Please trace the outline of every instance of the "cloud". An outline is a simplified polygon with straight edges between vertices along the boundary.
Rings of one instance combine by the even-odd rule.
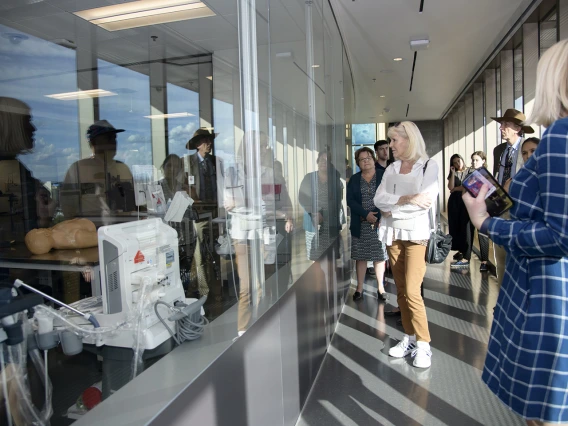
[[[66,173],[71,164],[79,159],[79,147],[68,147],[63,149],[59,148],[53,143],[48,143],[41,137],[36,139],[35,145],[32,153],[19,156],[19,158],[33,174],[33,176],[42,181],[59,182],[63,180]]]
[[[193,135],[198,128],[198,118],[189,122],[184,125],[179,125],[169,130],[168,135],[169,152],[174,153],[181,156],[187,153],[186,145],[189,140]]]

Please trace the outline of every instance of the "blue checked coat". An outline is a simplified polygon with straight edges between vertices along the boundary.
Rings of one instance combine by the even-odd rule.
[[[516,203],[511,211],[511,220],[493,218],[486,221],[482,228],[494,242],[504,246],[508,252],[505,275],[495,311],[483,377],[490,389],[510,408],[525,418],[549,422],[568,422],[568,117],[553,123],[546,131],[536,151],[514,178],[510,187],[510,194]]]

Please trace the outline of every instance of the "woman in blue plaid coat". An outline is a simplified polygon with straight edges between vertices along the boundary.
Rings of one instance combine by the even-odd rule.
[[[510,187],[510,194],[515,203],[511,211],[511,219],[491,218],[487,214],[484,200],[487,188],[483,188],[476,199],[468,195],[463,196],[473,224],[496,243],[505,247],[508,252],[505,275],[495,311],[483,376],[483,380],[502,401],[525,419],[529,425],[568,424],[568,40],[556,44],[543,55],[538,65],[535,107],[530,122],[548,127],[536,151],[514,178]]]

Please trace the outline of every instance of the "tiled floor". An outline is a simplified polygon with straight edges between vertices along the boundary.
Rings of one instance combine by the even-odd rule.
[[[396,318],[384,317],[384,311],[396,306],[395,287],[388,277],[389,304],[377,304],[374,278],[366,276],[366,298],[356,303],[349,297],[320,372],[297,425],[301,426],[406,425],[493,425],[497,426],[524,425],[523,421],[500,402],[483,384],[481,377],[497,290],[495,278],[480,274],[477,259],[473,260],[470,268],[460,272],[451,271],[449,266],[451,254],[444,265],[429,265],[424,282],[424,294],[432,342],[432,368],[424,370],[413,368],[410,359],[395,359],[388,356],[388,350],[402,336],[402,329],[396,326]]]

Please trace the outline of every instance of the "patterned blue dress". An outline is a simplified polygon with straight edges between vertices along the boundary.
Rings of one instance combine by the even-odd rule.
[[[516,175],[510,187],[510,195],[515,201],[510,220],[495,218],[485,221],[483,228],[494,242],[504,246],[508,252],[505,275],[495,311],[483,377],[490,389],[510,408],[525,418],[549,422],[568,422],[568,117],[555,122],[546,131],[535,153]]]

